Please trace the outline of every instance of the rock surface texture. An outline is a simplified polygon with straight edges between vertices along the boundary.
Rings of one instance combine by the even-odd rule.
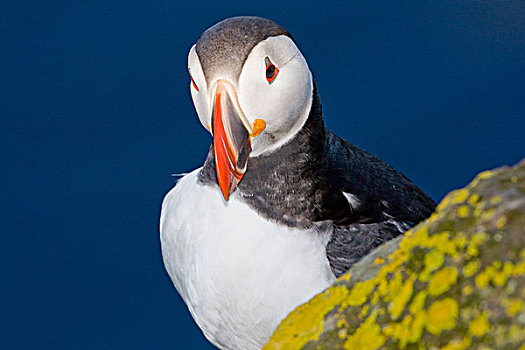
[[[265,349],[470,349],[525,349],[525,160],[514,167],[498,169],[481,173],[467,187],[452,192],[445,197],[431,217],[402,236],[381,246],[357,264],[331,287],[291,313],[275,331]]]

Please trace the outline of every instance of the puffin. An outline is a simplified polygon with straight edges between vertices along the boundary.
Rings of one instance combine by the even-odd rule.
[[[431,215],[435,208],[435,202],[401,173],[376,157],[325,129],[319,95],[313,75],[294,39],[284,28],[269,19],[243,16],[226,19],[205,30],[188,54],[189,87],[194,105],[201,123],[212,135],[212,142],[203,165],[179,179],[163,200],[160,219],[160,238],[164,265],[173,283],[195,321],[209,341],[220,349],[261,349],[282,319],[292,310],[328,287],[354,264],[379,245],[399,235]]]

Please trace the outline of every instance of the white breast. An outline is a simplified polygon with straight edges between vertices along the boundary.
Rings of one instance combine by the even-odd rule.
[[[262,347],[281,320],[293,309],[330,285],[335,280],[324,252],[328,237],[317,232],[291,229],[265,220],[239,200],[235,192],[226,203],[220,195],[218,187],[197,184],[198,169],[182,178],[166,196],[163,203],[160,224],[162,251],[165,266],[176,288],[185,301],[192,315],[208,339],[218,347],[226,349],[257,349]]]

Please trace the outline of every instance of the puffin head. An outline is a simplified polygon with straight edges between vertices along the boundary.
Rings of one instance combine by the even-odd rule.
[[[191,96],[201,123],[213,136],[215,163],[218,182],[224,199],[228,200],[247,170],[251,158],[269,154],[293,138],[307,120],[312,103],[313,87],[313,78],[306,61],[291,37],[282,27],[270,20],[257,17],[234,17],[222,21],[206,30],[197,42],[190,50],[188,57],[188,66]]]

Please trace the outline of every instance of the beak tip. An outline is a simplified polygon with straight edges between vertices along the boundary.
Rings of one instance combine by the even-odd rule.
[[[230,193],[229,195],[228,191],[223,191],[222,187],[221,189],[221,192],[223,197],[226,202],[230,201],[229,200],[229,199]]]

